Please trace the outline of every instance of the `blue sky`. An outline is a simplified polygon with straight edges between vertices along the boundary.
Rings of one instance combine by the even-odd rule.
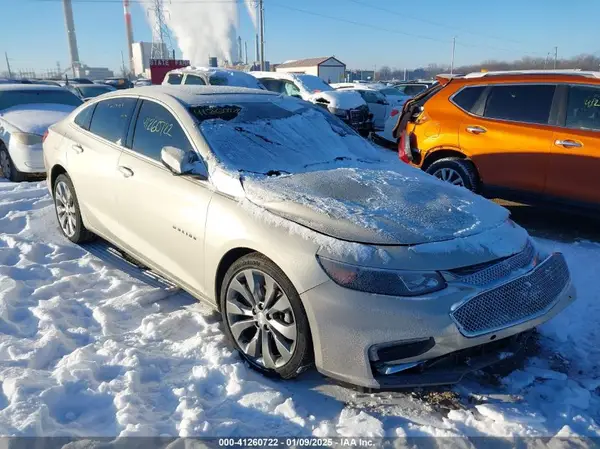
[[[545,57],[555,46],[559,46],[559,56],[570,56],[582,53],[594,53],[600,57],[600,0],[574,0],[568,3],[560,0],[508,0],[484,2],[480,0],[429,0],[425,2],[411,2],[403,0],[265,0],[266,32],[266,57],[273,62],[334,54],[351,68],[371,68],[384,65],[401,68],[412,68],[432,63],[450,63],[452,36],[457,36],[456,65],[478,62],[487,59],[515,59],[525,55]],[[68,65],[68,49],[61,0],[0,0],[2,19],[0,30],[0,52],[7,52],[13,69],[43,69],[55,67],[58,60],[63,68]],[[121,66],[121,50],[127,55],[122,4],[114,0],[72,0],[81,61],[92,66],[106,66],[114,70]],[[151,33],[141,6],[134,3],[131,7],[135,40],[151,40]],[[240,33],[248,42],[249,49],[253,49],[253,28],[244,8],[240,4]],[[3,56],[0,60],[0,71],[6,70]]]

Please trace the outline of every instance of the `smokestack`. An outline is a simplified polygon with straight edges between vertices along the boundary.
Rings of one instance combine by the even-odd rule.
[[[248,52],[247,41],[244,41],[245,57],[245,63],[247,66],[248,62]]]
[[[131,74],[135,74],[134,73],[133,47],[132,49],[133,42],[133,35],[131,17],[129,9],[129,0],[123,0],[124,12],[124,16],[126,29],[127,43],[129,60],[130,72]]]
[[[238,36],[238,61],[236,62],[242,63],[243,61],[243,52],[242,41],[241,36]]]
[[[74,77],[76,68],[79,68],[80,64],[74,23],[71,0],[63,0],[63,3],[65,22],[67,33],[70,53],[71,65],[73,71]]]

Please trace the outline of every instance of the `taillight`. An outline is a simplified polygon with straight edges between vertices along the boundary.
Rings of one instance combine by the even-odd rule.
[[[394,117],[399,114],[400,111],[396,109],[393,109],[391,112],[390,116],[393,117]]]
[[[49,133],[49,132],[50,131],[46,130],[43,135],[42,138],[42,144],[45,141]]]
[[[399,157],[403,162],[408,163],[412,162],[413,158],[412,151],[411,146],[412,148],[411,142],[414,138],[413,133],[409,134],[405,131],[402,131],[399,141],[398,147],[398,151]]]

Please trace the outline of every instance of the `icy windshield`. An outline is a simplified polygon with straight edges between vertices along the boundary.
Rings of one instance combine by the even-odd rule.
[[[62,104],[72,106],[78,106],[83,103],[77,96],[66,90],[58,89],[54,90],[12,90],[0,91],[0,110],[11,108],[15,106],[29,104]]]
[[[221,164],[229,170],[269,174],[297,173],[322,169],[329,164],[340,165],[358,161],[369,162],[379,161],[379,153],[371,144],[330,113],[314,106],[292,99],[275,98],[271,100],[195,106],[189,109],[199,124],[199,128]]]
[[[295,75],[304,88],[308,91],[312,93],[327,91],[332,91],[334,90],[330,85],[326,83],[320,78],[316,76],[312,75]]]

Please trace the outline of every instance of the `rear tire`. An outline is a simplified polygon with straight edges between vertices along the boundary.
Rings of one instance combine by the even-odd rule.
[[[279,267],[266,257],[258,253],[252,253],[238,259],[227,271],[223,280],[219,301],[226,335],[232,345],[249,364],[253,368],[266,375],[276,375],[284,379],[292,379],[313,365],[313,356],[312,341],[308,320],[299,296],[291,282]]]
[[[21,182],[27,180],[26,174],[18,170],[15,166],[5,145],[0,142],[0,176],[1,176],[13,182]]]
[[[72,242],[77,244],[86,242],[94,239],[96,235],[86,229],[81,216],[79,203],[74,187],[70,178],[67,174],[60,174],[55,180],[53,188],[53,194],[56,214],[59,226],[64,236]]]
[[[451,157],[438,160],[432,163],[425,171],[441,180],[452,184],[458,186],[464,187],[474,192],[479,192],[481,186],[481,182],[475,166],[471,160]]]

